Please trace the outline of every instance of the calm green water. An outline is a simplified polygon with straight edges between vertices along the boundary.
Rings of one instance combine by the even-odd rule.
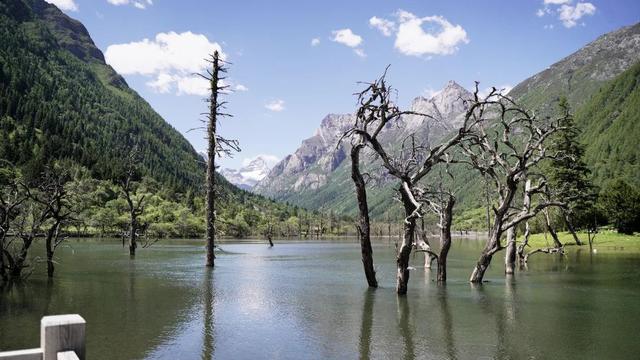
[[[134,262],[128,259],[127,250],[112,241],[69,241],[68,246],[59,249],[55,283],[47,284],[42,263],[27,285],[0,294],[0,350],[36,347],[39,343],[39,320],[44,314],[79,313],[87,320],[87,351],[89,359],[401,359],[637,359],[640,349],[637,333],[640,328],[640,259],[639,255],[601,254],[590,256],[587,249],[563,259],[555,256],[535,255],[528,270],[507,281],[502,274],[502,258],[496,258],[485,285],[473,288],[465,281],[482,244],[473,240],[456,240],[450,258],[450,281],[444,288],[433,283],[434,274],[419,268],[411,273],[409,296],[399,299],[394,293],[394,247],[383,242],[373,248],[381,289],[367,291],[356,242],[277,243],[272,250],[263,244],[242,243],[224,244],[213,272],[204,268],[201,242],[173,241],[140,250]],[[419,267],[423,258],[419,254],[414,261]]]

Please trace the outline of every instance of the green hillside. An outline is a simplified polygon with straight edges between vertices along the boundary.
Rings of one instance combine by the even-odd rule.
[[[84,217],[87,223],[101,223],[106,211],[113,220],[111,209],[120,208],[117,189],[110,183],[120,174],[124,158],[135,145],[139,149],[140,175],[159,184],[148,197],[155,196],[147,211],[150,223],[174,226],[179,216],[196,225],[193,234],[201,232],[204,215],[202,191],[204,186],[205,166],[200,156],[183,136],[171,126],[106,63],[102,53],[95,45],[85,27],[79,22],[67,16],[56,7],[42,0],[3,0],[0,4],[0,159],[5,167],[7,161],[28,179],[38,177],[45,167],[58,160],[87,169],[91,177],[101,182],[96,191],[107,189]],[[274,217],[279,221],[294,219],[293,223],[312,220],[313,214],[286,204],[281,204],[237,188],[218,174],[219,215],[226,233],[258,234],[261,226]],[[182,234],[172,230],[162,232],[174,236]],[[109,225],[117,225],[114,219]]]
[[[585,159],[592,169],[595,183],[602,186],[609,179],[620,178],[640,188],[640,63],[638,63],[599,90],[583,107],[577,111],[576,116],[577,123],[582,129],[581,141],[586,145]]]
[[[0,3],[0,122],[5,139],[1,157],[33,170],[52,159],[68,158],[90,169],[94,177],[105,180],[111,177],[124,152],[137,142],[142,153],[142,167],[144,172],[166,185],[178,189],[195,188],[203,181],[203,171],[198,156],[186,139],[162,119],[104,60],[102,53],[96,48],[83,25],[60,12],[56,7],[41,0],[33,1],[10,0]]]

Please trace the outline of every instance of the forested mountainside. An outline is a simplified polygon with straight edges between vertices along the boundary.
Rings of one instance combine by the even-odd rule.
[[[97,49],[83,25],[67,16],[54,6],[41,0],[7,0],[0,3],[0,119],[6,144],[2,157],[36,172],[40,166],[52,159],[68,158],[88,168],[97,179],[110,179],[124,154],[136,143],[141,153],[141,163],[144,173],[175,189],[195,188],[202,183],[204,173],[197,154],[185,138],[167,123],[105,62],[101,51]]]
[[[636,187],[640,187],[640,61],[628,70],[598,90],[594,96],[576,112],[576,121],[582,129],[581,141],[586,145],[585,161],[592,166],[595,183],[602,186],[609,180],[619,178]]]
[[[627,162],[636,165],[639,148],[633,145],[637,136],[633,130],[637,129],[630,110],[622,114],[619,104],[633,110],[633,94],[630,90],[632,75],[625,75],[627,85],[610,85],[611,81],[640,60],[640,23],[604,35],[545,70],[521,82],[508,94],[527,108],[541,115],[556,111],[560,98],[566,97],[584,132],[581,138],[586,146],[586,160],[594,173],[596,184],[600,185],[610,175],[621,174],[638,182],[637,166],[622,166]],[[342,123],[351,119],[347,114],[340,118],[330,115],[322,121],[320,128],[313,137],[304,141],[299,149],[276,166],[255,188],[257,192],[278,199],[285,199],[293,203],[314,208],[328,208],[344,214],[354,214],[356,204],[344,149],[334,151],[336,136],[347,126]],[[404,131],[396,130],[390,133],[401,135],[415,131],[420,141],[427,143],[439,140],[447,134],[446,129],[454,125],[456,116],[461,116],[461,111],[456,104],[456,100],[470,95],[468,91],[451,82],[432,99],[416,98],[411,109],[439,117],[437,124],[450,124],[442,129],[434,129],[430,122],[416,123],[416,116],[404,120]],[[472,210],[480,205],[482,196],[482,181],[462,169],[457,169],[454,187],[460,200],[458,211]],[[394,190],[392,183],[382,183],[370,194],[370,209],[373,215],[380,217],[394,208],[391,196]],[[388,141],[398,141],[402,136],[387,136]]]
[[[203,202],[200,195],[204,186],[205,165],[202,159],[184,137],[170,125],[105,62],[102,52],[96,47],[85,27],[79,22],[62,13],[57,7],[42,0],[3,0],[0,4],[0,158],[4,167],[8,161],[27,178],[37,177],[45,167],[56,161],[65,161],[86,168],[92,178],[105,182],[100,188],[109,190],[96,196],[100,201],[87,215],[86,222],[101,223],[96,218],[101,216],[110,219],[110,228],[115,229],[123,222],[116,217],[121,209],[118,191],[108,184],[117,177],[129,152],[135,146],[139,153],[139,170],[142,176],[152,179],[160,186],[146,186],[158,195],[148,209],[148,223],[164,224],[163,234],[196,236],[203,231]],[[266,221],[266,214],[284,221],[293,217],[292,223],[311,218],[312,214],[292,206],[281,204],[237,188],[218,175],[218,184],[221,228],[243,236],[257,231],[258,225]],[[187,218],[191,230],[183,233],[175,230],[176,217]]]

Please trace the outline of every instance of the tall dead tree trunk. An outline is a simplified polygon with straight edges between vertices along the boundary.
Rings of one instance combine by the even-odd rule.
[[[233,151],[240,151],[237,140],[229,140],[220,136],[217,132],[217,127],[218,121],[222,116],[232,116],[221,111],[225,108],[226,102],[220,100],[220,94],[229,86],[223,84],[224,76],[222,76],[227,70],[225,66],[226,62],[221,57],[220,53],[216,50],[208,61],[211,65],[211,70],[207,70],[207,75],[199,75],[209,82],[210,92],[208,100],[209,110],[207,116],[206,137],[208,142],[207,153],[206,196],[206,267],[214,267],[215,257],[214,250],[215,246],[216,228],[216,221],[217,215],[215,207],[216,189],[216,178],[215,174],[216,166],[216,157],[220,154],[231,156]]]
[[[440,229],[440,249],[437,260],[438,267],[437,268],[437,282],[442,283],[446,282],[447,276],[447,259],[451,244],[452,239],[451,234],[451,229],[453,214],[453,208],[455,204],[455,197],[449,195],[440,214],[440,221],[439,225]]]
[[[355,186],[359,212],[358,217],[357,230],[360,242],[362,261],[366,278],[369,286],[376,288],[378,285],[374,268],[373,259],[373,253],[370,236],[370,223],[365,181],[360,171],[360,152],[364,147],[364,143],[360,140],[351,147],[351,176]]]
[[[45,244],[46,244],[47,271],[47,277],[52,278],[54,274],[55,268],[53,257],[54,255],[54,248],[58,238],[59,234],[60,225],[57,221],[47,232]]]
[[[405,213],[405,218],[403,224],[403,238],[398,252],[396,261],[397,265],[397,270],[396,293],[403,296],[407,293],[409,277],[410,276],[409,267],[410,256],[415,240],[416,221],[420,216],[420,205],[416,202],[409,185],[404,181],[399,190]]]
[[[216,183],[215,174],[215,162],[217,147],[217,135],[218,95],[220,72],[221,65],[218,51],[215,51],[213,55],[210,83],[209,114],[207,129],[207,137],[208,141],[207,158],[206,191],[206,267],[213,267],[215,259],[214,249],[215,245],[215,233],[216,229],[215,224],[216,220],[215,201],[215,187]]]
[[[516,255],[517,250],[516,247],[516,235],[514,227],[507,229],[507,244],[505,254],[505,274],[514,274],[515,269]]]

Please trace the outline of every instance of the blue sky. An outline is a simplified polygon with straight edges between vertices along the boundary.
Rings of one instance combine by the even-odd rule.
[[[207,110],[201,95],[203,86],[189,74],[202,69],[202,55],[219,48],[233,64],[229,72],[229,84],[237,90],[226,96],[233,118],[223,120],[221,131],[225,137],[239,139],[243,152],[225,161],[223,166],[238,167],[246,160],[262,153],[280,158],[294,151],[303,139],[311,136],[325,114],[353,112],[355,103],[353,94],[358,88],[357,82],[371,80],[378,76],[387,64],[391,64],[390,81],[398,89],[400,105],[407,106],[414,97],[438,90],[452,79],[470,89],[476,79],[482,87],[514,85],[573,52],[602,34],[640,21],[640,1],[583,0],[451,1],[377,1],[264,1],[128,0],[46,0],[58,5],[68,14],[84,23],[98,47],[106,53],[107,59],[146,100],[170,123],[187,137],[198,151],[206,148],[203,132],[187,130],[199,126],[200,113]]]

